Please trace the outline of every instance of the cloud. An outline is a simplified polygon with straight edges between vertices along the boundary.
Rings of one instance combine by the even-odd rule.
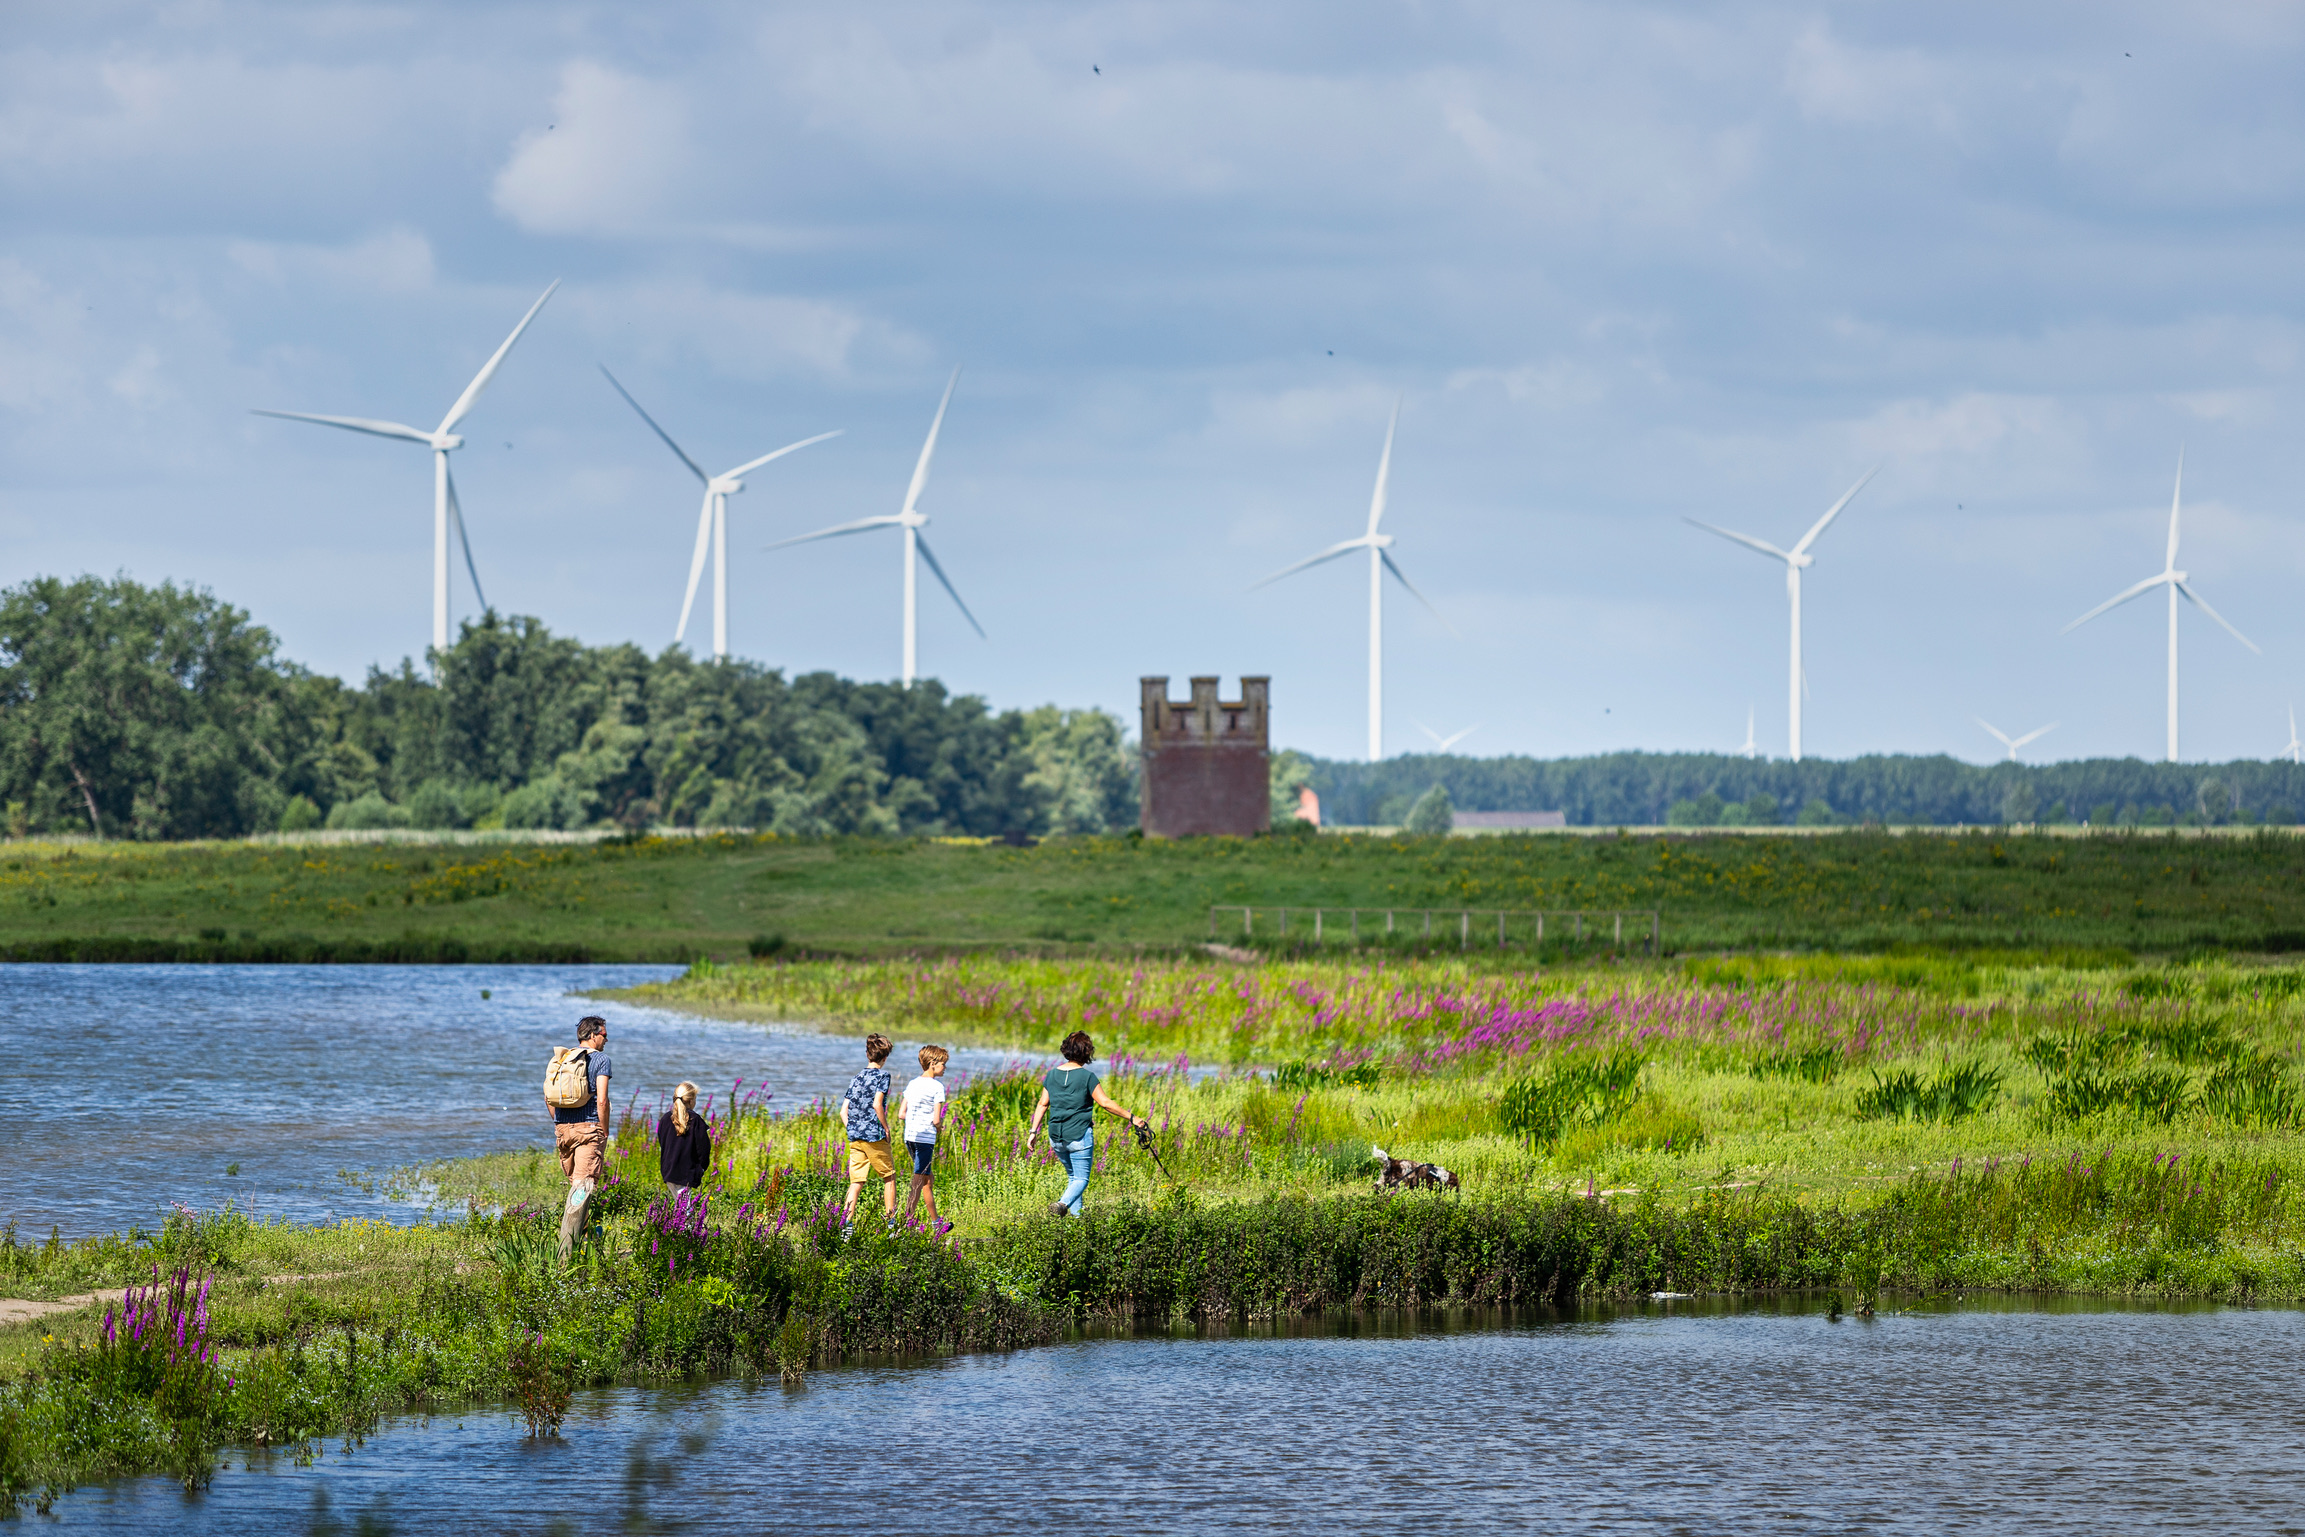
[[[522,132],[494,182],[492,198],[497,211],[531,233],[623,236],[669,233],[668,224],[683,228],[696,214],[689,204],[697,166],[688,105],[681,87],[626,74],[587,59],[565,65],[547,126]]]
[[[317,279],[326,284],[365,292],[414,293],[431,289],[437,274],[433,249],[425,235],[404,226],[396,226],[373,233],[347,245],[319,245],[282,242],[232,241],[225,246],[228,259],[242,271],[274,283],[298,279]]]
[[[910,331],[837,301],[737,290],[683,277],[581,287],[568,297],[600,344],[664,369],[700,362],[712,377],[757,380],[797,373],[844,380],[865,373],[914,368],[934,357],[932,344]]]

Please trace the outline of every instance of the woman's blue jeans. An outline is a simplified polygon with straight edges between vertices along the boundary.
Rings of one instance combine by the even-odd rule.
[[[1071,1214],[1078,1215],[1080,1203],[1089,1183],[1093,1163],[1094,1141],[1092,1131],[1073,1142],[1057,1142],[1051,1143],[1060,1159],[1066,1163],[1070,1176],[1059,1204]]]

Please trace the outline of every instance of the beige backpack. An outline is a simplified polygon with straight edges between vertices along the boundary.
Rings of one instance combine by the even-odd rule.
[[[589,1051],[576,1047],[556,1047],[545,1071],[543,1090],[548,1105],[556,1109],[581,1109],[592,1100],[592,1081],[589,1069]]]

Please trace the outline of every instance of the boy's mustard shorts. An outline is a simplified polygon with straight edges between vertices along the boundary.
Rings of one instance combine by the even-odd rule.
[[[885,1139],[869,1142],[853,1140],[848,1141],[848,1177],[852,1183],[866,1180],[872,1174],[877,1174],[884,1179],[894,1179],[895,1171],[890,1141]]]

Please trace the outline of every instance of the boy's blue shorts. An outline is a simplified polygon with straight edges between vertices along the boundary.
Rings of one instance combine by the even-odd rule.
[[[930,1173],[935,1147],[933,1142],[924,1143],[909,1141],[905,1144],[911,1156],[913,1171],[916,1175],[926,1175]]]

